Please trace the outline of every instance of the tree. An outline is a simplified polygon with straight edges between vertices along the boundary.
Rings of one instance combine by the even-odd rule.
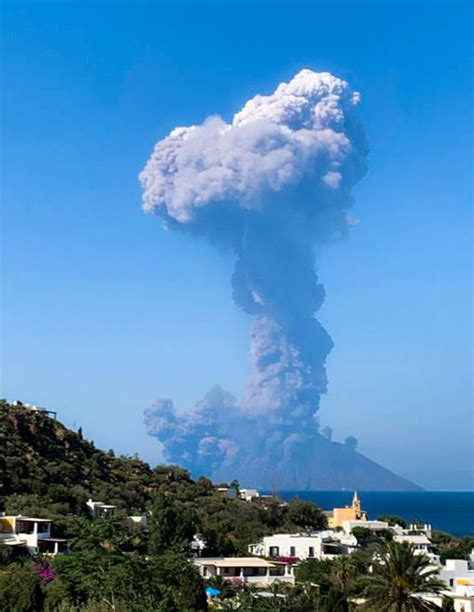
[[[386,522],[391,526],[399,525],[400,527],[404,528],[408,527],[406,522],[403,518],[396,515],[385,514],[378,517],[377,520],[380,521]]]
[[[163,590],[167,593],[170,604],[165,608],[166,612],[180,612],[184,610],[191,612],[207,610],[207,600],[205,592],[204,583],[197,568],[194,564],[187,560],[184,556],[172,553],[169,553],[156,559],[154,563],[153,572],[157,577],[162,586]]]
[[[299,584],[297,583],[289,590],[286,601],[289,610],[302,611],[300,612],[307,611],[319,610],[320,599],[320,587],[314,584],[308,583]]]
[[[236,491],[238,495],[240,490],[240,485],[238,480],[237,479],[233,479],[230,484],[229,486],[231,489],[235,489],[235,491]]]
[[[341,555],[332,560],[322,559],[308,559],[299,564],[296,570],[296,582],[305,584],[305,591],[308,592],[308,588],[318,591],[318,598],[314,593],[312,599],[313,605],[311,609],[316,609],[322,612],[347,612],[349,608],[348,597],[353,593],[357,578],[360,572],[365,570],[365,565],[355,554],[350,556]],[[319,605],[314,604],[317,599]]]
[[[3,544],[0,540],[0,568],[19,562],[25,561],[25,560],[30,558],[28,552],[24,547],[10,546]]]
[[[297,583],[303,583],[317,585],[321,592],[328,591],[331,585],[331,574],[333,567],[333,561],[326,559],[307,559],[297,565],[295,570]]]
[[[74,606],[92,605],[107,606],[109,610],[117,610],[129,612],[147,612],[152,609],[161,612],[199,611],[207,609],[203,582],[196,567],[183,556],[171,553],[158,557],[148,557],[136,553],[108,552],[97,550],[77,552],[54,559],[55,578],[47,587],[47,610],[56,610],[59,604]]]
[[[455,612],[455,609],[453,599],[450,597],[444,597],[443,596],[441,609],[445,612]]]
[[[354,535],[357,540],[357,542],[361,547],[365,547],[374,542],[375,538],[373,533],[370,529],[363,527],[359,526],[355,526],[352,530],[352,535]]]
[[[178,501],[175,496],[167,492],[158,491],[154,499],[152,509],[152,518],[150,522],[150,551],[152,554],[159,555],[171,549],[184,551],[188,549],[197,527],[197,517],[194,508],[189,504],[183,503]]]
[[[349,612],[349,605],[347,597],[347,593],[343,590],[335,586],[332,586],[324,597],[323,597],[319,608],[320,612]]]
[[[327,525],[327,518],[318,506],[312,503],[297,499],[293,499],[286,505],[286,522],[291,526],[307,530],[313,530],[324,529]]]
[[[266,587],[264,591],[257,592],[256,603],[254,610],[276,610],[280,612],[287,612],[289,609],[286,604],[288,596],[292,589],[285,582],[275,581]],[[265,597],[260,596],[262,592],[266,593]]]
[[[12,612],[36,612],[43,609],[43,605],[44,597],[40,579],[31,564],[27,565],[10,564],[6,569],[0,569],[0,610]]]
[[[432,541],[435,546],[440,557],[441,562],[444,563],[446,559],[468,559],[471,552],[474,547],[474,537],[470,536],[466,536],[462,538],[456,538],[449,534],[439,531],[434,531],[432,534]]]
[[[428,557],[416,554],[413,546],[406,543],[389,542],[379,545],[375,557],[377,561],[373,564],[372,572],[363,578],[364,589],[362,594],[366,601],[362,609],[373,611],[384,612],[421,612],[439,608],[435,605],[420,598],[420,593],[439,594],[445,586],[437,577],[438,572],[436,568],[431,569]]]
[[[146,552],[146,534],[141,530],[137,529],[135,525],[125,519],[104,517],[92,520],[89,518],[79,517],[70,522],[68,530],[68,535],[70,542],[70,547],[72,552],[103,551],[106,553],[119,552]]]

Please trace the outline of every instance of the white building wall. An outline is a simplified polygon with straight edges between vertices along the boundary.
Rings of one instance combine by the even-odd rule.
[[[448,559],[439,571],[439,578],[445,582],[451,591],[456,589],[456,580],[462,580],[472,583],[474,591],[474,568],[471,568],[471,562],[459,559]]]
[[[455,612],[474,612],[474,597],[469,599],[467,598],[458,599],[454,599],[454,606]]]
[[[262,543],[251,545],[249,548],[250,552],[257,555],[269,557],[273,556],[288,557],[297,557],[301,559],[314,558],[318,559],[323,558],[330,558],[335,555],[325,552],[326,545],[333,544],[351,547],[355,547],[357,542],[354,536],[350,536],[332,531],[326,531],[313,534],[278,534],[264,537]]]
[[[237,579],[245,583],[259,585],[269,585],[278,582],[283,582],[291,584],[295,584],[295,577],[292,565],[281,566],[282,572],[272,576],[272,570],[279,566],[271,566],[265,567],[248,565],[247,559],[242,559],[243,565],[238,567],[219,566],[219,560],[205,559],[201,558],[194,561],[198,568],[200,573],[205,579],[215,575],[219,576],[228,581],[232,581]]]
[[[351,534],[354,527],[361,527],[373,531],[379,531],[387,529],[391,529],[388,523],[383,521],[371,520],[361,521],[363,520],[346,520],[342,521],[342,525],[343,531],[347,534]]]
[[[263,550],[261,554],[268,557],[272,556],[293,557],[306,558],[311,557],[320,558],[322,554],[322,541],[320,537],[310,536],[293,536],[286,534],[276,534],[276,535],[265,537],[263,541]]]

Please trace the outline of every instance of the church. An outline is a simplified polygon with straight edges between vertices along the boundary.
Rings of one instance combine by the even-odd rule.
[[[361,509],[361,503],[356,490],[354,494],[351,506],[347,506],[343,508],[335,508],[331,511],[325,512],[328,522],[328,527],[333,529],[342,526],[343,521],[352,520],[350,521],[356,520],[367,521],[367,513]]]

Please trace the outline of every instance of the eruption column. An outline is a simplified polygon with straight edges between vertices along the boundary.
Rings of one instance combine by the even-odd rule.
[[[253,318],[250,352],[253,370],[245,396],[240,403],[217,386],[192,411],[178,416],[170,400],[161,400],[145,413],[148,431],[163,441],[166,459],[215,477],[238,465],[264,470],[292,460],[296,454],[310,450],[318,431],[317,416],[321,394],[326,390],[325,360],[332,347],[332,340],[314,316],[324,300],[324,292],[315,272],[315,248],[344,236],[350,224],[351,188],[365,173],[367,148],[364,133],[355,110],[360,95],[351,91],[347,83],[327,73],[302,70],[288,83],[282,83],[272,95],[252,97],[229,125],[218,117],[211,117],[199,126],[177,128],[157,144],[140,178],[144,191],[144,211],[159,214],[167,228],[201,236],[235,251],[236,263],[232,278],[233,300]]]

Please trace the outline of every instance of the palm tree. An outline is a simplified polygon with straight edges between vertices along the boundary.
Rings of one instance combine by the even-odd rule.
[[[271,610],[280,610],[285,607],[284,605],[287,597],[291,588],[286,583],[276,580],[267,586],[265,590],[271,596],[265,599],[261,597],[260,598],[261,603]],[[264,608],[262,604],[262,610]]]
[[[441,608],[434,604],[420,598],[421,593],[434,595],[438,594],[446,587],[437,577],[437,569],[430,567],[430,560],[424,555],[417,555],[413,546],[407,543],[388,542],[380,545],[376,556],[377,560],[372,567],[372,572],[363,578],[364,589],[362,596],[366,599],[362,609],[374,612],[422,612]]]

